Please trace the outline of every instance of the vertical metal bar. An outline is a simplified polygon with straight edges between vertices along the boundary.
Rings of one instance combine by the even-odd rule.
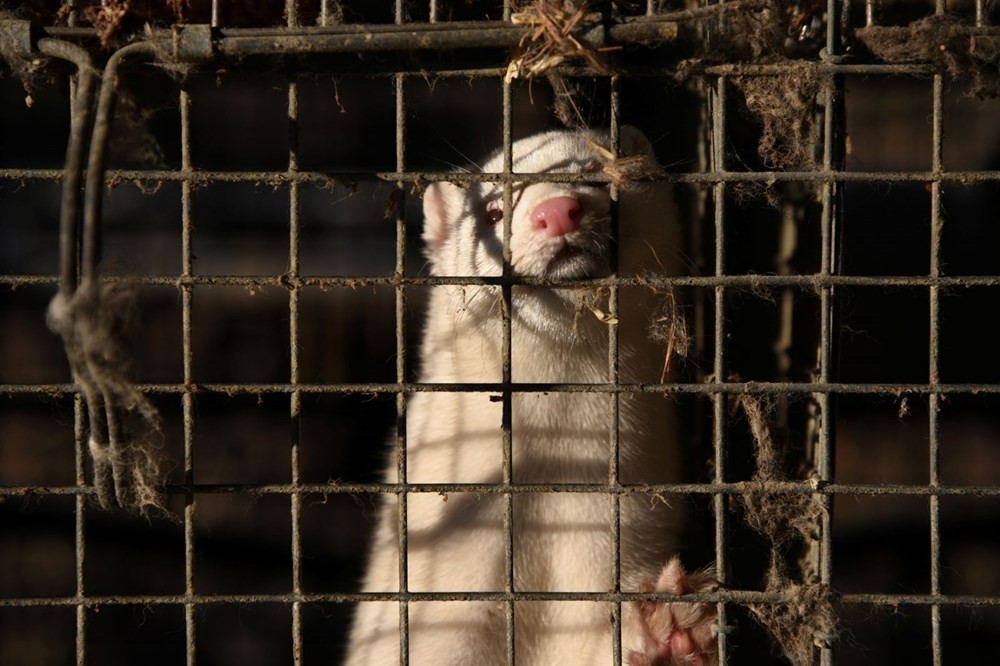
[[[407,361],[405,342],[405,313],[407,308],[406,291],[401,281],[405,276],[406,224],[405,208],[406,182],[400,181],[396,183],[397,189],[396,218],[395,316],[396,340],[396,381],[401,385],[406,381]],[[400,663],[405,666],[409,663],[408,581],[407,524],[407,495],[404,489],[398,493],[399,572],[399,590],[403,597],[400,603]],[[405,74],[395,74],[396,171],[402,173],[406,167]],[[401,485],[407,484],[406,458],[406,417],[407,395],[401,391],[396,394],[397,420],[397,483]],[[397,13],[397,21],[402,16]]]
[[[429,23],[436,23],[438,20],[438,4],[437,0],[429,0]]]
[[[211,23],[212,27],[220,27],[219,10],[220,10],[219,6],[220,0],[212,0],[211,11]]]
[[[118,89],[120,66],[123,61],[136,56],[150,57],[156,54],[161,45],[153,41],[139,41],[120,48],[112,54],[106,63],[99,95],[87,165],[85,206],[83,220],[83,235],[81,255],[81,282],[95,284],[98,274],[98,265],[101,249],[102,222],[101,218],[102,204],[105,186],[104,178],[108,154],[109,138],[113,123],[113,114]]]
[[[503,21],[507,22],[511,22],[512,6],[512,0],[503,0]]]
[[[67,27],[76,27],[79,14],[77,0],[67,0],[63,3],[63,7],[66,9],[67,17]]]
[[[399,573],[400,593],[404,595],[400,603],[400,666],[407,666],[409,662],[409,651],[408,592],[407,513],[407,495],[404,489],[398,493]],[[402,172],[405,168],[405,100],[404,93],[405,75],[395,74],[396,123],[396,172]],[[397,394],[397,484],[406,485],[405,395],[401,392]],[[396,284],[396,316],[397,380],[401,383],[405,381],[403,326],[403,313],[401,309],[405,297],[402,293],[403,286]],[[404,275],[401,270],[405,249],[405,219],[402,214],[403,202],[399,201],[397,212],[397,241],[396,274],[398,279]],[[403,0],[395,0],[395,24],[402,24],[405,20]],[[397,186],[401,194],[405,194],[404,183],[398,181]]]
[[[514,582],[513,571],[514,567],[512,494],[510,488],[512,481],[512,424],[511,319],[512,315],[511,254],[511,242],[513,218],[512,187],[511,176],[513,171],[512,138],[512,103],[510,82],[505,79],[503,83],[502,126],[503,150],[503,202],[504,218],[503,222],[502,319],[502,383],[503,387],[502,402],[502,472],[505,491],[503,495],[503,521],[505,560],[504,577],[506,633],[506,653],[509,665],[515,664]]]
[[[875,25],[875,0],[865,0],[865,24],[869,27]]]
[[[83,603],[86,593],[84,570],[86,554],[86,493],[77,492],[74,503],[76,602],[76,666],[83,666],[86,661],[86,638],[87,616],[86,607]],[[75,482],[78,489],[87,488],[85,467],[86,451],[85,405],[83,396],[79,392],[74,395],[74,440]],[[93,102],[89,93],[84,96],[78,95],[82,77],[70,77],[70,104],[71,132],[85,134],[88,130],[86,119],[90,115],[80,108],[81,103],[88,106]],[[66,262],[66,248],[60,247],[62,277],[60,281],[60,289],[65,291],[70,284],[75,285],[79,277],[79,261]],[[76,12],[75,3],[70,2],[69,19],[71,25],[75,24]],[[71,163],[68,157],[64,178],[70,178]],[[61,215],[67,215],[65,193],[61,206]],[[74,260],[79,247],[73,247],[69,256]],[[72,273],[67,275],[65,263],[72,263]],[[75,216],[79,218],[79,208],[77,203]],[[82,158],[83,150],[82,145],[78,151]],[[74,246],[78,234],[74,233]],[[63,227],[61,235],[66,234]],[[61,220],[61,227],[65,226]]]
[[[299,282],[300,183],[293,179],[289,185],[289,326],[290,382],[294,387],[299,381]],[[301,493],[293,492],[290,498],[292,577],[293,600],[292,607],[292,635],[293,663],[297,666],[302,664],[302,583],[301,560]],[[301,392],[293,390],[290,397],[291,450],[290,469],[292,486],[297,489],[300,483]],[[288,97],[287,108],[289,141],[288,170],[291,174],[298,170],[298,93],[297,80],[293,79],[288,82]],[[298,8],[296,0],[286,0],[286,19],[288,27],[295,27],[298,23]]]
[[[292,179],[289,185],[289,326],[290,382],[295,387],[300,381],[299,363],[300,341],[299,329],[300,317],[299,303],[300,299],[299,265],[300,247],[300,182]],[[302,600],[302,546],[301,542],[302,496],[300,492],[292,492],[290,499],[292,578],[293,601],[292,606],[292,634],[293,664],[301,666],[303,661]],[[292,488],[297,490],[301,482],[300,461],[301,419],[301,391],[293,390],[290,396],[291,455],[290,466]],[[288,84],[288,103],[287,108],[289,141],[288,170],[290,174],[298,171],[299,132],[298,119],[298,81],[293,77]],[[286,19],[289,27],[298,26],[298,0],[286,0]]]
[[[616,492],[620,487],[620,394],[616,392],[609,396],[610,416],[609,449],[609,485],[611,489],[612,527],[611,545],[613,585],[614,594],[621,594],[621,537],[620,533],[621,519],[620,494]],[[618,312],[619,308],[619,286],[613,283],[609,288],[608,357],[608,382],[618,384],[620,380]],[[610,151],[618,156],[620,144],[620,83],[618,75],[611,75],[610,80]],[[618,277],[619,221],[618,217],[620,189],[617,183],[612,183],[610,191],[611,199],[611,226],[610,261],[611,277]],[[612,618],[613,628],[613,666],[620,666],[622,662],[621,627],[621,601],[617,598],[613,606]]]
[[[709,188],[699,186],[690,190],[689,197],[692,208],[688,221],[689,234],[688,247],[693,266],[692,271],[695,275],[705,275],[706,255],[704,246],[707,204],[709,197]],[[714,168],[713,116],[711,110],[713,89],[703,76],[699,81],[699,124],[697,134],[697,172],[706,173]],[[694,358],[707,358],[706,337],[708,310],[705,289],[692,289],[694,329]],[[707,406],[705,400],[699,398],[694,404],[694,415],[692,433],[692,441],[705,442]],[[695,365],[695,380],[701,384],[706,380],[706,369],[700,364]],[[699,38],[703,39],[704,26],[699,25],[696,30]]]
[[[77,68],[76,76],[69,77],[71,131],[66,156],[61,192],[59,230],[59,270],[60,294],[67,299],[75,292],[80,270],[80,211],[81,187],[88,135],[91,130],[93,91],[96,74],[87,51],[76,45],[51,39],[40,39],[37,47],[42,53],[72,62]]]
[[[182,262],[182,342],[184,390],[182,397],[183,423],[185,500],[184,515],[185,561],[185,594],[186,660],[187,666],[194,666],[196,659],[195,587],[194,582],[195,557],[194,528],[196,504],[192,488],[194,483],[193,452],[195,403],[193,381],[192,313],[193,285],[184,283],[183,279],[193,277],[192,216],[192,196],[193,188],[190,177],[193,173],[190,137],[190,112],[191,102],[188,90],[182,85],[179,98],[181,129],[181,167],[184,177],[181,182]]]
[[[934,75],[933,83],[932,142],[932,170],[935,178],[932,182],[931,203],[930,275],[933,279],[940,277],[941,238],[944,220],[942,215],[940,174],[942,170],[943,120],[943,75],[939,72]],[[929,495],[930,525],[930,592],[934,595],[941,594],[940,517],[939,495]],[[933,283],[929,288],[929,381],[932,387],[939,383],[939,346],[940,312],[939,287]],[[929,483],[933,488],[940,484],[939,464],[940,460],[940,428],[939,424],[940,394],[932,391],[929,397]],[[940,666],[943,662],[941,608],[939,604],[932,604],[931,609],[931,621],[933,665]]]
[[[725,172],[726,100],[727,80],[724,76],[717,79],[712,97],[712,125],[711,168],[714,173]],[[718,284],[715,288],[713,382],[718,384],[726,380],[725,330],[725,312],[726,288]],[[713,394],[713,438],[715,471],[714,478],[715,483],[725,483],[726,453],[725,429],[726,395],[718,392]],[[725,205],[726,183],[721,180],[714,185],[715,277],[725,276]],[[727,573],[727,559],[726,496],[720,493],[713,495],[713,506],[715,517],[716,572],[720,583],[725,584]],[[725,666],[728,662],[728,635],[724,629],[727,625],[725,602],[718,602],[717,609],[719,664]]]
[[[86,590],[84,573],[86,554],[86,493],[78,492],[75,497],[75,551],[76,585],[76,666],[84,666],[86,662],[86,644],[87,612],[85,604]],[[86,431],[84,415],[86,409],[83,396],[78,392],[74,399],[74,428],[76,479],[76,485],[79,490],[87,487],[85,471],[86,442]]]
[[[80,277],[81,263],[78,258],[80,221],[80,188],[87,133],[91,130],[91,111],[94,74],[88,54],[77,46],[51,40],[40,40],[39,49],[44,52],[52,51],[77,65],[77,76],[69,78],[70,96],[69,111],[71,123],[71,132],[64,172],[60,208],[60,293],[68,298],[75,290]],[[86,664],[87,622],[85,567],[86,557],[86,493],[77,492],[74,502],[75,574],[76,578],[76,661],[78,666]],[[88,435],[84,415],[85,403],[82,395],[78,392],[74,397],[74,439],[75,481],[77,488],[81,490],[87,487],[85,468]],[[72,26],[76,21],[75,2],[69,5],[69,21]]]
[[[824,384],[832,381],[835,294],[832,287],[826,286],[821,289],[821,304],[819,366],[819,381]],[[821,481],[828,482],[832,480],[833,469],[832,452],[835,440],[833,435],[834,421],[832,411],[832,396],[826,393],[814,395],[820,410],[820,422],[818,448],[816,459],[817,472]],[[822,237],[822,263],[821,274],[826,277],[832,274],[831,266],[833,253],[832,240],[835,224],[833,220],[837,206],[835,201],[837,196],[832,183],[824,183],[823,188],[823,221],[821,229]],[[831,510],[832,504],[828,495],[821,495],[818,499],[822,506],[820,554],[820,581],[828,585],[832,575],[832,523]],[[821,654],[821,664],[833,664],[832,648],[824,648]],[[829,89],[826,102],[830,102]],[[828,106],[826,114],[831,115]]]
[[[700,186],[691,188],[689,195],[692,209],[687,218],[689,233],[688,246],[693,265],[692,270],[693,275],[704,275],[707,258],[704,240],[707,235],[709,188]],[[697,172],[706,173],[715,169],[714,152],[716,142],[714,131],[712,107],[714,90],[704,76],[698,80],[699,114],[699,123],[697,131]],[[689,289],[692,295],[694,324],[694,358],[707,358],[708,299],[704,288]],[[694,401],[691,440],[701,445],[707,441],[707,420],[709,405],[702,396]],[[717,517],[715,523],[715,545],[716,553],[724,549],[725,528],[719,517],[726,505],[712,496],[713,508]],[[695,364],[695,382],[706,383],[708,371],[703,364]],[[727,658],[724,647],[725,638],[717,639],[720,658],[724,662]],[[717,625],[723,634],[726,619],[720,613]],[[703,38],[704,26],[698,25],[697,32],[699,38]],[[723,580],[724,570],[717,567],[719,581]],[[714,419],[715,399],[710,396]],[[717,603],[717,614],[722,605]]]
[[[832,74],[824,91],[824,129],[823,168],[826,173],[844,168],[844,129],[845,116],[843,74]],[[823,185],[822,199],[821,246],[821,275],[825,277],[839,273],[839,233],[843,211],[843,194],[841,184],[827,180]],[[820,292],[821,308],[819,364],[819,381],[824,384],[835,381],[836,361],[835,337],[838,327],[836,290],[826,285]],[[817,471],[821,482],[832,482],[834,472],[833,459],[835,440],[835,399],[830,393],[813,396],[820,408],[821,421],[816,459]],[[832,579],[832,497],[823,493],[818,499],[822,508],[819,565],[820,582],[828,586]],[[840,52],[840,23],[832,18],[838,16],[839,0],[828,0],[827,52],[832,55]],[[829,641],[819,641],[821,665],[830,666],[835,662],[833,648]]]
[[[975,27],[984,27],[987,17],[985,0],[975,0]]]

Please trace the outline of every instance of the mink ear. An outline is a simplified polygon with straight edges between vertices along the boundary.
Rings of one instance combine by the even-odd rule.
[[[621,127],[619,138],[620,151],[623,156],[653,156],[653,149],[651,143],[642,131],[635,127],[626,125]]]
[[[442,250],[451,234],[455,221],[461,212],[459,208],[463,197],[460,188],[452,183],[444,182],[437,182],[429,185],[425,190],[423,197],[423,210],[424,216],[423,239],[425,243],[425,253],[432,262],[436,263]]]

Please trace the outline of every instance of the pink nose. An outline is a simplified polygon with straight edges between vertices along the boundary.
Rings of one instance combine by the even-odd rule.
[[[582,217],[582,208],[580,203],[576,198],[568,196],[559,196],[544,201],[536,206],[530,215],[535,228],[552,237],[562,236],[573,231],[578,228]]]

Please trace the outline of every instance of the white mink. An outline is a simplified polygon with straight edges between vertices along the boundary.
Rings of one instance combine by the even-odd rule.
[[[606,493],[549,492],[513,494],[513,588],[520,592],[604,592],[613,591],[612,500]],[[504,591],[503,496],[495,493],[410,493],[407,498],[408,591],[413,592]],[[612,230],[609,188],[601,184],[519,183],[513,189],[511,268],[513,275],[564,278],[602,277],[609,274]],[[512,382],[608,383],[608,325],[591,311],[605,308],[597,288],[537,288],[519,285],[512,287]],[[514,393],[512,397],[512,479],[514,483],[608,483],[611,415],[614,396],[598,393]],[[421,392],[412,396],[407,406],[407,481],[411,483],[498,483],[502,481],[502,402],[486,393]],[[439,286],[432,288],[422,347],[420,380],[426,383],[502,381],[501,290],[495,286]],[[424,239],[432,273],[438,276],[498,276],[502,275],[503,186],[495,182],[465,187],[441,181],[429,186],[424,195]],[[505,606],[501,601],[413,601],[409,603],[409,663],[434,666],[506,663]],[[559,601],[515,601],[515,646],[517,664],[612,664],[612,606],[609,602]],[[650,394],[620,396],[620,480],[624,483],[677,483],[680,463],[671,398]],[[679,501],[628,494],[621,499],[620,561],[622,591],[646,591],[675,550],[681,519]],[[678,257],[676,216],[668,188],[652,187],[621,194],[619,206],[619,275],[635,275],[646,269],[670,273]],[[517,141],[512,148],[514,173],[600,173],[606,161],[607,136],[585,131],[550,131]],[[657,381],[663,361],[664,347],[649,341],[647,332],[653,295],[643,288],[622,289],[620,303],[620,381]],[[361,602],[351,631],[346,664],[379,666],[399,663],[399,605],[394,602]],[[388,495],[383,502],[363,591],[399,592],[397,500]],[[668,636],[650,637],[649,609],[638,604],[623,604],[623,658],[638,663],[659,663],[657,643],[688,644]],[[640,132],[624,127],[620,137],[623,155],[651,155],[650,144]],[[503,156],[498,151],[481,166],[482,172],[502,172]],[[698,643],[695,656],[711,664],[711,646]],[[699,637],[712,622],[710,611],[700,617]],[[388,465],[387,482],[396,482],[396,463]]]

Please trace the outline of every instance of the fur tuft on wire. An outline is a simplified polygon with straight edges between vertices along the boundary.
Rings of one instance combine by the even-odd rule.
[[[124,375],[128,365],[124,342],[134,302],[133,290],[114,284],[101,284],[85,280],[71,296],[61,292],[50,302],[47,319],[48,327],[62,337],[74,379],[82,391],[88,410],[88,445],[93,463],[94,481],[99,503],[104,509],[117,507],[146,516],[152,511],[166,513],[162,488],[162,468],[158,449],[151,436],[160,429],[159,416],[154,406]]]

